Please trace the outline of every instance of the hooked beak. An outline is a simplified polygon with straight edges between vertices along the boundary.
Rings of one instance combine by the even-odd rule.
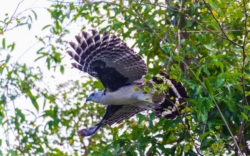
[[[91,100],[89,97],[88,97],[85,102],[86,103]]]

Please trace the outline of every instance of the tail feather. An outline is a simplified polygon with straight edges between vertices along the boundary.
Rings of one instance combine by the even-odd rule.
[[[151,83],[156,84],[162,84],[164,83],[168,84],[169,87],[165,93],[158,95],[154,95],[153,97],[153,101],[159,104],[160,104],[161,107],[156,108],[155,111],[157,112],[157,116],[165,117],[165,118],[169,119],[173,119],[181,115],[181,112],[185,107],[187,103],[186,99],[184,98],[188,98],[188,96],[185,88],[182,83],[175,81],[177,80],[171,79],[170,79],[168,75],[165,73],[160,73],[153,77]]]

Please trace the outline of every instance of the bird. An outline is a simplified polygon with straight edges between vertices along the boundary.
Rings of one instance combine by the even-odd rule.
[[[91,30],[91,34],[86,31],[82,31],[80,35],[75,36],[77,43],[73,42],[68,42],[74,51],[68,49],[67,53],[77,62],[72,63],[72,66],[100,80],[105,89],[101,91],[93,92],[86,98],[86,102],[90,101],[98,103],[106,106],[106,111],[101,121],[91,127],[78,130],[78,135],[84,137],[93,135],[101,128],[115,124],[119,124],[138,113],[148,110],[153,111],[157,117],[171,119],[175,119],[176,117],[181,115],[181,111],[184,109],[187,102],[188,95],[186,89],[182,83],[170,78],[168,74],[164,72],[160,72],[149,80],[145,80],[145,76],[148,72],[147,66],[142,57],[138,54],[118,37],[105,32],[102,34],[95,30]],[[166,88],[162,91],[148,92],[145,88],[155,88],[156,90],[160,88]]]

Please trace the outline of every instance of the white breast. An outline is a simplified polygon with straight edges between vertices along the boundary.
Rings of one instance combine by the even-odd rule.
[[[105,95],[101,98],[100,103],[106,105],[118,105],[131,104],[136,103],[140,101],[144,101],[151,102],[151,94],[143,94],[143,90],[139,89],[138,88],[136,85],[131,85],[129,86],[125,86],[114,92],[106,92],[106,95]]]

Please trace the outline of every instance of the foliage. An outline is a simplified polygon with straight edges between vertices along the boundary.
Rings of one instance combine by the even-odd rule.
[[[38,48],[36,62],[41,61],[46,63],[47,68],[30,67],[25,64],[10,63],[11,53],[15,48],[15,43],[7,43],[8,39],[3,38],[0,51],[7,54],[5,58],[0,58],[0,86],[1,90],[0,109],[0,122],[6,136],[0,143],[3,153],[11,155],[111,155],[216,155],[250,154],[250,112],[250,58],[250,45],[248,41],[249,23],[249,2],[243,0],[239,1],[229,0],[207,0],[193,1],[189,0],[163,1],[158,0],[150,1],[142,0],[114,1],[54,2],[47,10],[51,15],[54,23],[44,24],[43,31],[50,30],[51,36],[37,37],[38,41],[43,43],[43,47]],[[154,115],[149,112],[140,114],[133,118],[111,128],[105,127],[93,136],[84,138],[77,136],[76,131],[81,127],[87,127],[96,123],[101,119],[105,111],[104,107],[94,103],[84,104],[84,100],[90,91],[95,88],[102,89],[101,83],[90,78],[82,80],[71,80],[57,85],[52,92],[47,85],[43,83],[45,70],[59,71],[58,80],[65,72],[66,66],[63,62],[65,53],[66,37],[70,32],[69,25],[80,22],[83,30],[89,27],[118,34],[124,40],[130,39],[131,47],[135,48],[146,60],[149,68],[148,78],[162,70],[167,71],[171,77],[183,82],[187,88],[190,97],[189,102],[181,117],[174,120],[156,119]],[[31,110],[24,110],[17,107],[20,98],[28,98],[35,109]],[[6,28],[14,19],[8,17],[0,21],[0,34],[4,35],[7,30]],[[41,18],[33,10],[29,18]],[[12,141],[7,135],[14,135]],[[27,25],[31,28],[32,20]]]

